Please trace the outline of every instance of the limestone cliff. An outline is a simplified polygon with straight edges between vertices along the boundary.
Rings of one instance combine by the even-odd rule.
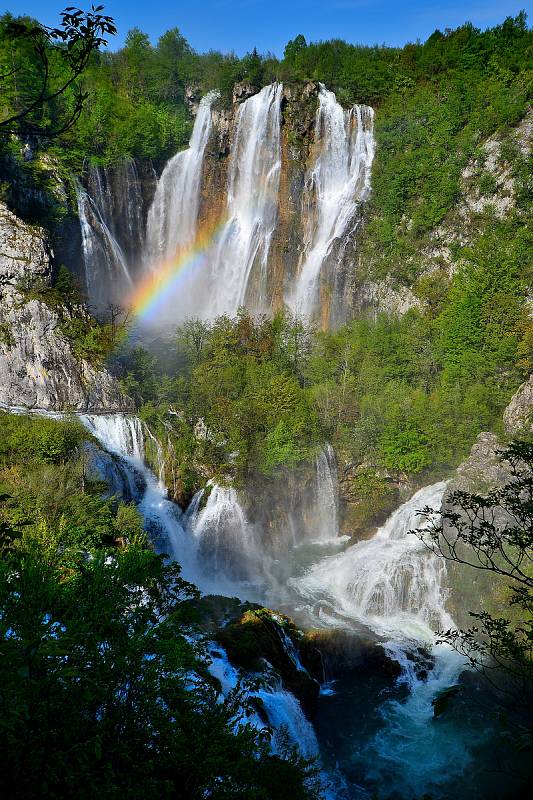
[[[76,358],[70,341],[60,330],[60,312],[36,296],[30,297],[26,289],[33,286],[49,287],[52,279],[52,253],[44,230],[21,221],[4,205],[0,203],[0,403],[7,406],[35,407],[53,410],[91,410],[100,411],[125,410],[131,408],[131,400],[122,394],[114,378],[104,369],[98,369],[85,360]],[[63,308],[63,316],[70,313]]]

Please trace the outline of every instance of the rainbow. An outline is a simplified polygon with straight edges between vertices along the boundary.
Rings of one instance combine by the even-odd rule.
[[[198,232],[194,240],[190,245],[180,249],[174,258],[153,267],[146,276],[136,287],[128,299],[127,305],[136,319],[145,323],[154,320],[167,303],[174,297],[181,284],[191,275],[202,268],[207,262],[207,253],[216,241],[219,234],[227,219],[217,219],[216,224],[204,225]]]

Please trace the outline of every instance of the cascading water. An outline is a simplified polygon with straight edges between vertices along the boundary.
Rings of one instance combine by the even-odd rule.
[[[233,582],[239,582],[257,580],[260,574],[261,553],[253,527],[247,522],[235,489],[221,486],[211,483],[208,487],[209,495],[205,506],[192,517],[189,523],[197,545],[197,554],[199,565],[212,589],[227,590]]]
[[[89,304],[97,310],[103,310],[107,303],[118,297],[122,298],[131,290],[133,283],[123,251],[108,227],[93,200],[81,186],[77,184],[77,201],[81,230],[86,289]]]
[[[330,444],[326,444],[324,448],[316,459],[316,494],[315,527],[317,540],[326,542],[336,539],[338,535],[338,490],[337,467],[334,451]]]
[[[454,626],[444,607],[444,566],[408,531],[422,526],[417,511],[427,505],[439,509],[446,484],[440,483],[421,490],[393,514],[371,540],[353,545],[340,554],[323,558],[288,582],[292,595],[278,598],[302,614],[303,608],[319,627],[371,628],[381,641],[384,649],[402,668],[401,682],[407,686],[408,696],[376,696],[367,721],[356,713],[352,721],[345,692],[338,695],[341,706],[336,718],[332,743],[332,731],[317,736],[297,700],[281,686],[274,673],[263,689],[254,690],[264,712],[250,720],[260,728],[267,720],[274,729],[273,749],[283,748],[285,734],[307,758],[320,753],[327,772],[321,773],[324,793],[329,800],[365,800],[385,786],[388,796],[404,800],[429,794],[437,800],[448,800],[450,786],[463,786],[466,769],[475,767],[471,749],[487,747],[491,734],[481,709],[471,717],[470,713],[435,719],[433,702],[440,692],[454,685],[465,665],[456,653],[441,645],[435,647],[432,627]],[[208,592],[214,590],[213,576],[196,546],[208,530],[234,536],[227,526],[239,528],[237,538],[244,552],[250,541],[254,541],[254,560],[260,555],[259,541],[249,538],[249,527],[236,495],[220,487],[211,487],[211,508],[201,521],[204,490],[196,494],[187,515],[182,515],[143,461],[145,442],[142,423],[133,416],[84,414],[79,417],[93,435],[117,460],[116,464],[102,463],[102,470],[123,497],[135,501],[157,546],[181,562],[184,576]],[[212,673],[221,678],[223,692],[237,684],[238,673],[219,648],[212,654]],[[287,656],[298,669],[305,670],[291,640],[286,641],[281,630],[279,634]],[[230,579],[224,585],[246,599],[246,582]],[[321,703],[334,704],[338,693],[328,685]],[[475,789],[475,776],[468,784],[472,796],[479,800],[486,796]],[[431,651],[420,666],[421,646]],[[63,415],[52,412],[37,412],[57,419]],[[362,694],[355,692],[359,709]],[[28,413],[15,407],[11,412]],[[327,752],[332,749],[333,763]]]
[[[142,424],[138,418],[121,414],[96,415],[91,414],[80,415],[81,421],[100,443],[106,451],[120,458],[123,464],[130,474],[132,483],[138,482],[137,475],[141,475],[144,488],[142,496],[137,503],[138,508],[142,515],[147,529],[159,551],[168,554],[181,563],[185,577],[190,580],[196,580],[194,550],[191,546],[190,538],[186,533],[182,514],[178,506],[167,499],[164,485],[144,463],[145,450],[143,428]]]
[[[132,290],[143,239],[143,198],[140,179],[133,159],[127,159],[112,170],[93,166],[88,168],[85,188],[79,182],[76,186],[78,213],[80,222],[85,279],[89,303],[98,311],[103,311],[109,302],[121,303]]]
[[[238,109],[235,135],[231,153],[228,180],[227,219],[210,259],[210,289],[209,303],[203,314],[210,317],[222,314],[234,314],[240,306],[246,304],[255,311],[269,310],[267,264],[271,241],[277,221],[277,202],[281,161],[280,111],[283,88],[280,83],[265,87],[257,94],[246,100]]]
[[[158,273],[159,268],[189,254],[192,259],[188,269],[180,273],[179,291],[166,300],[158,316],[158,326],[192,317],[210,319],[221,314],[233,315],[242,304],[255,313],[270,313],[281,286],[271,258],[271,245],[277,225],[281,161],[283,85],[271,84],[237,106],[229,153],[225,210],[216,230],[199,230],[199,214],[207,146],[212,130],[211,106],[219,93],[210,91],[200,102],[189,147],[171,158],[158,181],[144,227],[142,184],[134,160],[128,159],[115,168],[88,168],[84,187],[78,186],[78,204],[87,289],[90,303],[101,312],[109,302],[124,303],[141,274]],[[341,315],[345,286],[343,260],[347,244],[360,218],[358,210],[370,192],[370,175],[374,149],[372,108],[357,105],[345,112],[332,93],[321,84],[315,125],[314,164],[308,171],[302,201],[304,240],[301,255],[299,246],[283,258],[299,260],[294,284],[285,288],[286,302],[294,312],[308,319],[314,318],[319,299],[321,275],[325,275],[331,290],[331,302]]]
[[[446,594],[442,584],[446,572],[443,560],[434,556],[410,530],[419,529],[428,523],[416,513],[425,506],[440,509],[446,483],[438,483],[416,492],[410,500],[393,513],[371,540],[359,542],[340,554],[324,558],[290,583],[317,625],[351,628],[360,624],[370,628],[381,638],[385,650],[402,668],[402,681],[409,687],[409,695],[405,700],[390,699],[380,708],[381,726],[365,747],[361,757],[370,785],[389,787],[393,797],[417,797],[429,792],[439,797],[439,784],[461,775],[470,761],[465,739],[460,737],[456,729],[434,723],[433,700],[439,692],[455,683],[464,666],[462,658],[446,647],[434,645],[434,630],[454,627],[445,605]],[[434,664],[428,673],[416,668],[419,646],[430,648]]]
[[[187,149],[177,153],[166,165],[158,182],[147,220],[145,261],[148,269],[156,270],[161,263],[173,259],[180,251],[193,243],[196,235],[204,154],[211,130],[211,106],[220,94],[214,90],[202,98],[194,124],[191,140]]]
[[[316,758],[319,754],[318,742],[312,726],[305,716],[298,700],[290,693],[284,690],[278,681],[274,680],[271,685],[253,691],[248,694],[260,700],[262,709],[273,732],[271,744],[273,752],[278,752],[283,749],[284,740],[282,736],[287,735],[289,742],[297,747],[301,755],[306,758]],[[240,676],[238,670],[230,663],[224,650],[218,646],[212,646],[210,653],[212,661],[210,668],[210,673],[220,681],[222,693],[224,696],[238,685]],[[257,712],[247,720],[255,727],[260,730],[264,728],[266,720],[262,719]]]
[[[292,584],[299,594],[309,604],[314,616],[320,617],[326,607],[340,619],[358,620],[368,625],[379,633],[405,636],[411,634],[414,639],[432,640],[431,625],[435,628],[452,624],[444,608],[445,598],[441,582],[446,569],[443,560],[431,555],[416,537],[408,535],[409,530],[420,527],[423,521],[415,512],[427,505],[439,509],[446,484],[439,483],[419,491],[395,512],[370,540],[357,543],[340,554],[323,559],[299,578],[293,579]]]
[[[143,242],[143,198],[141,184],[135,161],[130,158],[126,158],[119,164],[112,168],[90,166],[87,176],[87,189],[103,220],[117,241],[119,241],[129,261],[137,256]]]
[[[311,318],[316,310],[319,292],[319,278],[324,265],[330,256],[339,263],[347,243],[347,239],[357,221],[357,210],[368,197],[370,190],[371,168],[375,150],[373,127],[374,112],[370,107],[357,105],[347,112],[337,101],[335,95],[321,84],[319,94],[319,105],[316,117],[316,146],[318,153],[315,163],[307,177],[303,201],[306,224],[303,253],[296,285],[288,291],[287,303],[295,313],[305,318]]]
[[[135,417],[120,414],[104,415],[87,415],[79,416],[82,422],[107,451],[119,457],[135,471],[140,471],[145,481],[145,491],[138,505],[148,529],[157,537],[163,532],[173,547],[173,557],[180,561],[185,576],[202,585],[201,577],[194,572],[196,554],[203,561],[201,554],[203,544],[206,548],[208,562],[214,557],[213,570],[230,571],[235,568],[239,555],[246,564],[248,552],[252,563],[250,531],[234,490],[211,484],[209,498],[203,510],[198,511],[204,490],[197,493],[192,503],[192,511],[183,519],[175,505],[167,500],[161,484],[144,464],[145,442],[142,422]],[[259,699],[266,719],[254,714],[247,720],[260,730],[264,728],[267,720],[273,731],[271,745],[273,752],[284,751],[285,736],[306,759],[319,756],[319,748],[312,725],[306,718],[296,697],[285,690],[278,679],[274,677],[270,683],[253,691],[250,695]],[[220,680],[223,695],[239,683],[239,673],[229,662],[224,651],[217,647],[211,649],[211,673]],[[304,670],[292,641],[280,628],[280,634],[289,656],[297,668]],[[192,542],[184,527],[187,516],[192,526]],[[210,567],[202,562],[203,572],[211,573]],[[195,546],[199,540],[198,554]]]

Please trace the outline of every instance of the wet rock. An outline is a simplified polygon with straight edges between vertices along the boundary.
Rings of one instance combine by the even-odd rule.
[[[246,611],[240,618],[229,623],[218,632],[217,639],[226,651],[230,660],[234,665],[250,670],[261,672],[264,668],[264,661],[268,662],[280,676],[285,688],[296,696],[306,713],[313,713],[320,689],[318,681],[310,674],[306,657],[300,652],[298,631],[290,620],[282,614],[258,607],[253,607]]]
[[[320,661],[313,664],[313,675],[322,681],[335,679],[345,675],[372,673],[378,672],[384,676],[392,683],[400,676],[402,670],[397,661],[390,657],[381,645],[377,641],[366,638],[361,634],[342,629],[325,629],[306,632],[301,645],[302,655],[307,658],[308,649],[320,655]]]
[[[250,97],[258,93],[259,89],[258,87],[248,82],[241,82],[235,84],[233,90],[232,99],[234,104],[241,103]]]
[[[340,534],[351,536],[358,540],[372,535],[376,527],[383,523],[394,509],[413,492],[414,488],[402,474],[394,476],[387,471],[370,464],[357,464],[345,461],[339,461],[340,517]]]
[[[478,436],[471,450],[469,457],[457,468],[456,473],[448,488],[446,498],[451,492],[456,490],[482,492],[503,484],[508,479],[508,474],[499,459],[498,452],[502,447],[500,440],[494,433],[482,432]]]

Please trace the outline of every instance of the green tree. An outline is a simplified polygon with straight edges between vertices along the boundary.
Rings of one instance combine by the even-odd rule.
[[[61,25],[56,28],[50,28],[26,19],[3,19],[2,38],[8,36],[15,45],[8,53],[2,48],[0,59],[0,83],[4,100],[9,106],[0,119],[0,134],[29,133],[35,136],[56,137],[73,126],[81,112],[88,95],[77,82],[87,66],[92,53],[107,42],[105,36],[116,34],[113,18],[99,14],[104,6],[92,6],[89,12],[70,7],[61,13]],[[55,113],[58,100],[63,98],[68,91],[71,95],[70,103],[59,114]]]

